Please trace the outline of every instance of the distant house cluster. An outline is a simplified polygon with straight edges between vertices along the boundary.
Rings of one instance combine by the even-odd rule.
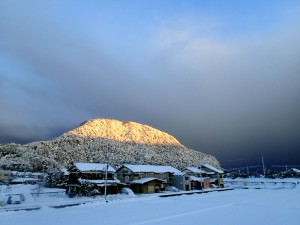
[[[168,187],[174,187],[179,190],[187,191],[194,190],[199,190],[214,187],[224,187],[223,174],[225,172],[208,164],[205,164],[200,167],[187,167],[181,171],[171,166],[147,165],[137,165],[125,164],[115,169],[111,165],[96,163],[74,163],[67,171],[69,176],[66,193],[71,196],[78,195],[97,194],[103,194],[105,186],[107,187],[107,193],[112,194],[119,193],[121,189],[125,187],[129,188],[136,193],[157,193],[168,189]]]
[[[224,187],[223,175],[223,171],[208,164],[204,164],[200,167],[187,167],[180,171],[172,166],[150,165],[139,165],[125,164],[115,168],[107,164],[97,163],[75,163],[68,168],[62,169],[59,173],[49,172],[47,174],[39,172],[21,172],[5,170],[0,170],[0,184],[40,184],[56,187],[66,187],[66,193],[70,196],[81,195],[86,196],[104,194],[105,190],[110,194],[115,194],[120,193],[123,188],[129,188],[135,193],[155,193],[171,189],[176,190],[188,191],[193,190],[200,190],[210,188]]]
[[[22,172],[6,170],[0,170],[0,184],[36,184],[40,182],[45,179],[44,178],[45,174],[40,172]]]

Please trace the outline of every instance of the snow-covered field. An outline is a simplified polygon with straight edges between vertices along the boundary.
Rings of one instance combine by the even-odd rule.
[[[261,189],[286,189],[293,188],[299,183],[300,179],[292,178],[278,179],[258,178],[238,178],[234,179],[226,178],[224,179],[225,183],[225,187],[232,188],[240,188]]]
[[[268,225],[299,225],[300,221],[299,217],[300,211],[300,186],[298,183],[295,188],[281,189],[242,189],[219,192],[212,192],[204,194],[196,194],[162,198],[157,195],[146,195],[134,197],[127,197],[123,195],[114,196],[106,203],[102,198],[94,200],[93,202],[88,202],[89,198],[79,198],[69,199],[63,195],[59,196],[47,196],[40,195],[38,203],[33,198],[31,203],[38,204],[43,204],[40,210],[26,211],[18,211],[0,212],[0,224],[3,225],[68,225],[85,224],[92,225],[96,224],[107,225],[138,225],[147,224],[152,225],[156,224],[173,225],[205,224],[206,225],[257,225],[261,224]],[[57,209],[48,207],[56,201],[61,202],[76,201],[87,202],[82,205]]]

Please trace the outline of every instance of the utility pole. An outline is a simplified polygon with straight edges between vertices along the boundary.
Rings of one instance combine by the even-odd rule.
[[[106,146],[106,150],[105,157],[106,161],[105,170],[105,188],[104,193],[105,197],[105,201],[108,202],[107,199],[107,182],[108,168],[108,146]]]
[[[203,194],[204,183],[204,180],[202,176],[202,165],[201,163],[199,168],[200,170],[200,178],[202,179],[201,186],[201,190]]]
[[[249,175],[249,168],[247,164],[247,175]]]
[[[266,173],[265,175],[265,170],[264,159],[262,155],[262,163],[264,176],[265,177]]]

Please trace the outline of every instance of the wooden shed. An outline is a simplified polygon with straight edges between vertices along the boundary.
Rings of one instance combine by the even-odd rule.
[[[141,179],[132,181],[131,184],[131,189],[136,193],[145,193],[143,194],[152,193],[156,193],[161,191],[161,187],[162,188],[164,183],[168,183],[166,182],[168,181],[156,178],[143,178]]]

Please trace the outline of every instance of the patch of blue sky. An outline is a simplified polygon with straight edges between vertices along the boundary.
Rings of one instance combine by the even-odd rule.
[[[14,57],[13,60],[9,60],[11,58],[6,55],[0,54],[0,70],[2,75],[7,79],[11,81],[15,81],[17,83],[30,82],[35,79],[35,82],[41,83],[43,81],[39,80],[38,82],[37,76],[36,76],[30,72],[29,66],[26,62],[22,62],[24,61]]]
[[[16,58],[13,60],[7,60],[10,58],[0,55],[0,73],[4,81],[1,86],[2,91],[4,91],[9,97],[10,95],[9,101],[13,104],[19,105],[20,103],[25,104],[30,102],[27,102],[31,99],[35,99],[41,101],[46,100],[49,96],[49,92],[53,91],[54,87],[54,84],[44,77],[38,74],[34,74],[33,70],[31,70],[29,65],[25,62]],[[52,95],[55,95],[55,91]]]

